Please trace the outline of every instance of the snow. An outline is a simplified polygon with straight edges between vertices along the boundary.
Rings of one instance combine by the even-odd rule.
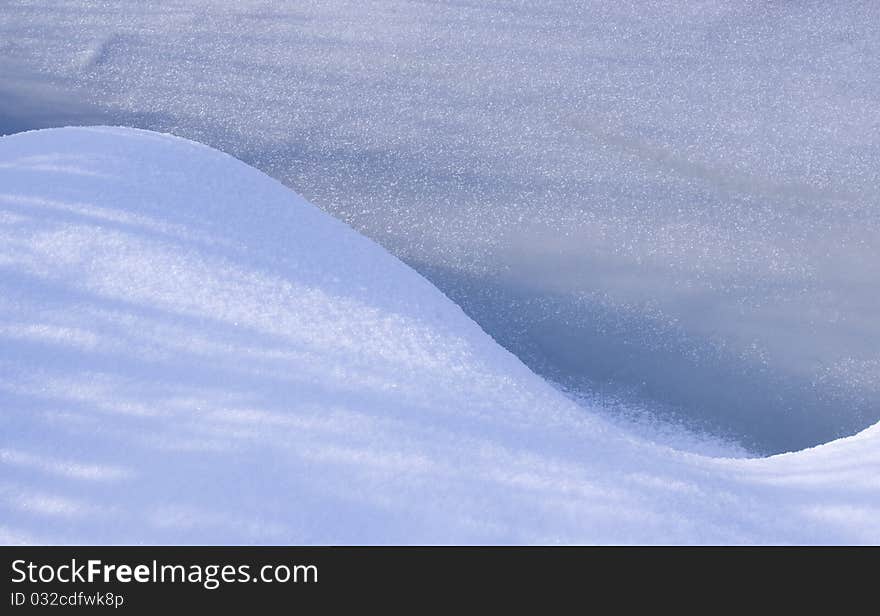
[[[170,135],[120,128],[64,128],[21,133],[0,140],[0,543],[711,543],[875,543],[880,541],[880,426],[810,450],[760,459],[724,458],[688,453],[643,439],[551,386],[499,345],[428,281],[373,242],[305,201],[275,180],[223,153]]]
[[[403,259],[450,296],[492,336],[536,371],[575,392],[613,397],[639,412],[679,418],[766,454],[794,450],[852,434],[880,420],[880,321],[875,317],[880,277],[880,78],[880,3],[870,0],[784,2],[701,0],[602,0],[370,1],[169,0],[163,3],[6,0],[0,13],[0,132],[67,124],[119,124],[170,132],[211,145],[273,176]]]

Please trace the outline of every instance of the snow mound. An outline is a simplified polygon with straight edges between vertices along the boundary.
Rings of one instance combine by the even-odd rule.
[[[251,0],[128,2],[5,0],[0,11],[0,133],[72,124],[126,125],[177,134],[220,149],[269,174],[405,261],[444,292],[497,341],[538,373],[580,396],[600,390],[642,416],[676,420],[735,439],[752,451],[768,454],[797,450],[859,432],[880,420],[880,177],[880,1],[788,2],[709,0],[515,0],[426,2],[328,0],[288,3]]]
[[[302,200],[276,181],[225,154],[176,137],[131,129],[68,127],[0,138],[0,520],[0,542],[178,543],[831,542],[880,542],[880,431],[876,426],[854,437],[802,452],[758,460],[710,459],[642,441],[566,398],[498,345],[425,279],[366,238]]]

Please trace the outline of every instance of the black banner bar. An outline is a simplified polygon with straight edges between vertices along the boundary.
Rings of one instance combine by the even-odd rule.
[[[649,605],[679,606],[709,595],[726,605],[740,603],[745,610],[768,597],[842,601],[874,588],[879,551],[872,548],[669,548],[571,547],[549,548],[507,547],[268,547],[0,547],[2,568],[2,614],[30,613],[37,609],[66,614],[69,610],[145,612],[229,609],[238,611],[279,607],[325,610],[349,607],[403,608],[418,612],[428,607],[465,608],[477,600],[496,606],[529,607],[545,614],[550,606],[581,605],[588,613],[611,601],[619,610]]]

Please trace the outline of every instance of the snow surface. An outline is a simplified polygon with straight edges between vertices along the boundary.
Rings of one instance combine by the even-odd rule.
[[[70,128],[21,133],[0,140],[0,542],[244,543],[765,542],[880,542],[880,426],[810,450],[761,459],[715,458],[680,452],[636,437],[560,393],[500,346],[424,278],[371,241],[311,205],[268,176],[216,150],[168,135],[118,128]]]
[[[781,453],[854,433],[880,420],[880,77],[880,4],[875,0],[768,2],[764,0],[439,0],[300,0],[171,0],[160,2],[5,0],[0,15],[0,132],[74,123],[120,124],[171,132],[226,151],[280,180],[387,248],[436,284],[497,340],[540,373],[572,390],[617,398],[622,404],[713,429],[758,451]]]

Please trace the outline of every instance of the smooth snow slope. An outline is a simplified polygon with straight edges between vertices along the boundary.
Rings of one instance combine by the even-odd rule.
[[[566,399],[498,345],[427,281],[367,239],[305,202],[276,181],[224,154],[179,138],[130,129],[78,128],[24,133],[0,139],[0,533],[3,542],[293,543],[476,542],[880,542],[880,429],[811,450],[759,460],[715,459],[686,454],[635,439]]]
[[[161,3],[70,0],[5,0],[0,11],[0,133],[5,107],[11,108],[6,130],[86,123],[130,125],[181,135],[214,146],[274,176],[412,265],[454,300],[491,335],[535,370],[573,389],[602,394],[715,429],[761,452],[789,451],[854,433],[880,420],[880,77],[880,2],[873,0],[770,2],[763,0],[367,0],[168,0]],[[74,120],[68,100],[86,105]]]

